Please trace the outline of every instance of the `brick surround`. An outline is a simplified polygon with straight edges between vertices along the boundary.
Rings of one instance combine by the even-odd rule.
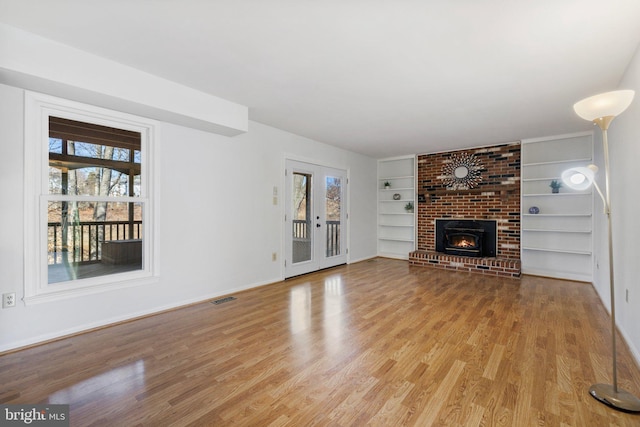
[[[520,143],[514,143],[452,152],[419,155],[417,171],[417,193],[424,196],[424,201],[417,202],[417,250],[409,255],[410,264],[447,269],[451,269],[503,276],[520,277]],[[497,221],[497,250],[495,258],[471,258],[444,254],[435,252],[435,221],[438,218],[486,219]],[[474,155],[482,164],[481,174],[482,180],[476,188],[469,190],[448,190],[443,181],[443,166],[451,162],[451,158],[454,153],[458,155]]]

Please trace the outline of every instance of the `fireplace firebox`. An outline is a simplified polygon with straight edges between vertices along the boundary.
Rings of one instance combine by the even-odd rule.
[[[496,257],[496,252],[497,233],[496,230],[496,221],[486,220],[462,220],[436,219],[436,251],[448,254],[475,257]]]

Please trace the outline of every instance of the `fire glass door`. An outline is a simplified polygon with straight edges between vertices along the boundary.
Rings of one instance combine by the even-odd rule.
[[[345,263],[347,259],[346,238],[347,234],[346,205],[347,176],[346,171],[290,160],[286,160],[285,249],[285,277],[290,277]]]

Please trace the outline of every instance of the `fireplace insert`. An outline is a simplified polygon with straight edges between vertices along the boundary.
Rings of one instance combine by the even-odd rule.
[[[496,257],[496,221],[484,220],[454,220],[438,219],[436,222],[436,251],[454,255],[474,257]]]

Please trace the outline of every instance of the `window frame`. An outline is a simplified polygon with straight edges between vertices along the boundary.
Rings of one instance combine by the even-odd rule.
[[[24,300],[26,304],[52,301],[156,282],[159,272],[157,266],[158,249],[156,243],[158,224],[155,217],[158,187],[154,179],[158,163],[154,149],[158,140],[158,123],[153,120],[34,92],[25,91],[25,153],[24,199],[25,225]],[[47,260],[47,205],[49,201],[104,201],[131,201],[143,204],[142,219],[144,228],[142,269],[131,271],[49,284]],[[141,133],[141,188],[139,197],[104,197],[49,194],[48,184],[49,172],[49,116],[59,117],[137,132]]]

